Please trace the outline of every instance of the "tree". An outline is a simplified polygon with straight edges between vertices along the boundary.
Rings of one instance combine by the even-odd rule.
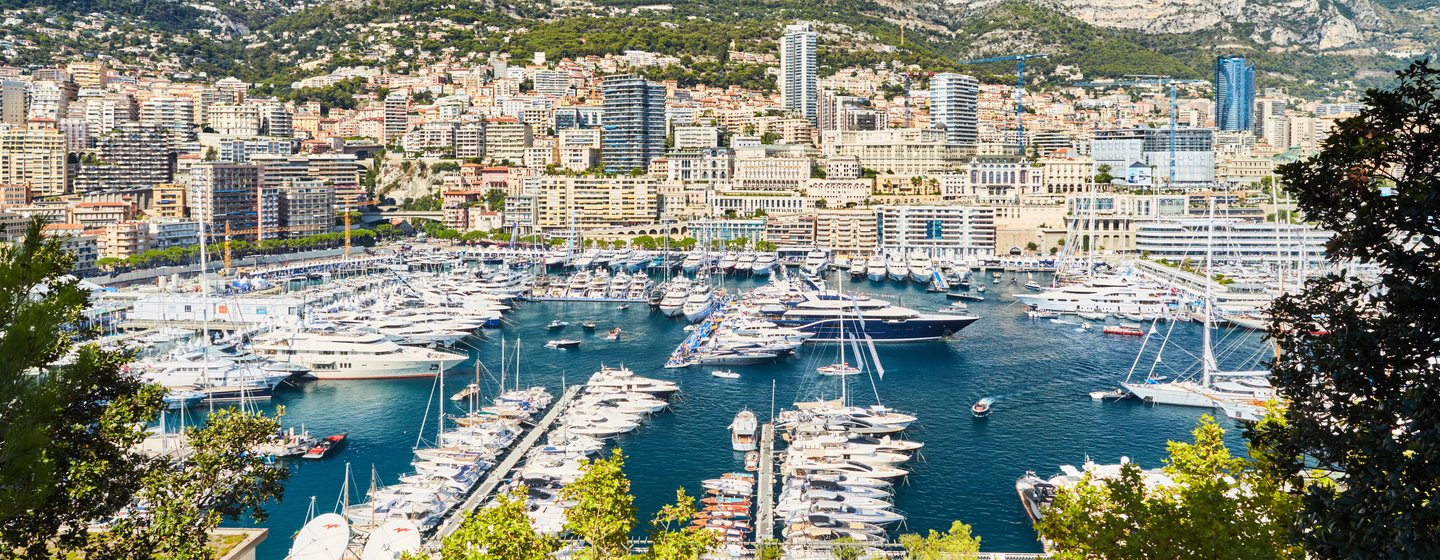
[[[1102,164],[1097,167],[1097,175],[1095,175],[1094,180],[1096,183],[1105,184],[1109,184],[1114,178],[1111,174],[1112,169],[1110,165],[1106,164]]]
[[[1026,244],[1026,249],[1031,252],[1037,252],[1039,247],[1036,242],[1032,241]]]
[[[505,207],[505,200],[506,196],[504,191],[499,189],[490,189],[485,196],[486,204],[489,209],[493,211],[503,211]]]
[[[1061,488],[1036,527],[1041,537],[1051,543],[1053,556],[1059,560],[1204,558],[1214,560],[1303,559],[1303,551],[1291,541],[1298,501],[1284,491],[1283,485],[1255,462],[1230,455],[1224,441],[1224,430],[1207,414],[1193,431],[1194,443],[1169,442],[1169,458],[1164,470],[1174,484],[1147,484],[1138,466],[1128,462],[1116,478],[1096,482],[1087,474],[1078,485]]]
[[[711,551],[719,542],[718,535],[712,530],[690,526],[690,522],[697,512],[694,499],[686,494],[682,487],[676,490],[676,500],[674,504],[663,506],[652,521],[651,547],[645,558],[652,560],[697,560],[703,555]]]
[[[441,560],[548,560],[559,545],[555,539],[541,535],[532,527],[526,511],[526,488],[521,486],[509,495],[500,495],[492,506],[468,514],[458,529],[444,539],[441,548]]]
[[[780,560],[783,555],[783,550],[776,540],[768,539],[759,544],[755,556],[756,560]]]
[[[1274,448],[1277,470],[1302,491],[1301,538],[1316,558],[1424,556],[1440,549],[1440,429],[1440,362],[1440,321],[1440,245],[1435,244],[1435,216],[1440,214],[1440,157],[1440,71],[1422,59],[1401,72],[1394,90],[1366,92],[1366,110],[1339,123],[1314,158],[1280,167],[1279,174],[1303,214],[1321,228],[1335,232],[1327,247],[1327,258],[1341,266],[1322,277],[1310,277],[1303,291],[1279,298],[1272,304],[1269,333],[1282,357],[1271,364],[1276,391],[1288,401],[1282,426],[1251,438]],[[1343,473],[1343,485],[1300,483],[1310,471]],[[1373,265],[1377,273],[1371,280],[1348,273],[1351,264]]]
[[[278,498],[288,469],[260,464],[261,458],[247,450],[279,429],[277,421],[257,415],[221,411],[210,417],[205,428],[191,428],[187,435],[194,453],[183,460],[148,457],[135,449],[163,407],[164,388],[143,383],[123,367],[133,357],[125,351],[75,344],[89,295],[69,273],[75,258],[61,249],[61,240],[42,237],[42,220],[31,221],[21,242],[0,248],[0,357],[0,444],[0,550],[28,558],[68,558],[83,550],[83,556],[102,558],[211,558],[206,535],[220,520],[252,512],[256,519],[264,520],[263,502]],[[90,534],[86,529],[90,521],[127,513],[107,531]],[[137,501],[148,504],[145,509],[129,509]]]
[[[624,457],[617,447],[609,459],[597,459],[586,463],[583,468],[584,472],[574,483],[564,488],[561,493],[563,498],[576,504],[565,512],[565,529],[590,545],[574,555],[582,560],[604,560],[627,556],[629,537],[635,523],[636,510],[628,479],[623,472]]]
[[[141,487],[143,474],[149,462],[130,449],[146,437],[143,425],[157,417],[164,391],[123,372],[122,365],[130,360],[126,353],[89,344],[76,348],[72,326],[80,322],[89,297],[74,278],[67,278],[75,259],[61,249],[60,240],[41,236],[42,220],[32,219],[21,242],[0,247],[0,356],[0,403],[0,479],[0,550],[24,552],[23,557],[50,558],[52,543],[62,548],[78,547],[86,540],[85,527],[88,521],[119,511]],[[75,349],[75,359],[66,364],[52,365]]]
[[[837,560],[858,560],[863,556],[864,551],[861,545],[853,538],[847,536],[832,540],[832,556]]]
[[[906,551],[906,558],[914,560],[972,560],[978,557],[981,538],[972,536],[970,526],[955,520],[947,532],[941,533],[931,529],[927,535],[909,534],[901,535],[899,539],[901,545]]]
[[[179,459],[159,460],[145,473],[143,487],[134,497],[148,506],[122,518],[107,531],[96,535],[88,551],[91,556],[103,558],[148,558],[152,557],[201,560],[213,557],[208,534],[224,519],[237,520],[246,515],[261,523],[266,519],[265,504],[282,496],[289,469],[250,451],[280,430],[279,417],[268,417],[261,413],[225,408],[208,415],[204,427],[187,427],[186,436],[194,453]]]

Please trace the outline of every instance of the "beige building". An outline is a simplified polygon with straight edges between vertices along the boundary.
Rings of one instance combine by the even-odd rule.
[[[994,205],[995,227],[995,247],[997,254],[1005,254],[1016,248],[1028,253],[1031,242],[1035,244],[1034,252],[1047,255],[1050,248],[1057,247],[1066,235],[1067,211],[1066,198],[1062,196],[1047,195],[1043,196],[1024,197],[1010,203]]]
[[[945,131],[928,129],[888,129],[875,131],[825,131],[822,136],[823,152],[827,157],[852,156],[859,160],[861,166],[886,175],[916,176],[955,169],[968,160],[969,151],[963,148],[945,144]]]
[[[1274,163],[1272,158],[1263,156],[1228,155],[1217,157],[1216,165],[1216,181],[1222,183],[1254,184],[1264,178],[1272,175],[1274,171]]]
[[[63,195],[67,192],[67,137],[54,128],[13,128],[0,134],[0,184],[28,184],[32,196],[42,197]]]
[[[515,165],[521,164],[525,160],[526,149],[532,146],[533,142],[532,130],[530,125],[511,118],[498,118],[487,121],[484,132],[484,158],[490,161],[498,163],[507,161]]]
[[[1041,159],[1041,179],[1044,194],[1065,194],[1089,192],[1093,178],[1093,161],[1089,158],[1068,158],[1052,157]]]
[[[873,252],[878,243],[878,231],[875,211],[867,209],[853,210],[824,210],[815,212],[815,228],[814,241],[817,246],[829,248],[834,251],[853,255]]]
[[[634,225],[654,222],[658,216],[657,181],[648,177],[588,177],[544,176],[534,179],[535,192],[531,193],[534,197],[534,227],[548,230],[561,230],[571,228],[572,222],[576,228],[587,229],[623,225]]]

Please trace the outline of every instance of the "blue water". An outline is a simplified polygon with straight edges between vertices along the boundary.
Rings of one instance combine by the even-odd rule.
[[[1006,282],[987,285],[986,302],[969,302],[971,313],[983,317],[953,341],[878,345],[886,376],[873,384],[857,376],[848,388],[855,403],[871,404],[877,391],[885,404],[920,417],[906,434],[926,444],[896,496],[896,508],[908,516],[903,532],[947,528],[953,519],[970,523],[986,551],[1036,551],[1041,550],[1015,495],[1013,481],[1029,469],[1048,477],[1061,464],[1081,464],[1087,458],[1112,464],[1125,455],[1147,468],[1159,466],[1168,440],[1187,438],[1202,410],[1090,399],[1088,392],[1114,388],[1137,358],[1141,337],[1111,336],[1066,325],[1028,319],[1007,294],[1024,288]],[[803,347],[798,355],[772,365],[733,368],[744,376],[735,380],[713,378],[705,368],[662,370],[663,359],[684,336],[682,324],[638,303],[621,312],[613,303],[530,303],[509,312],[506,326],[467,340],[486,368],[498,371],[502,333],[509,346],[521,339],[521,385],[545,385],[558,395],[563,383],[583,383],[600,364],[624,365],[643,375],[675,380],[683,388],[671,411],[656,415],[635,432],[619,439],[642,519],[640,526],[683,485],[697,495],[699,480],[743,467],[743,456],[730,451],[726,426],[742,406],[769,418],[772,390],[780,408],[796,400],[838,394],[837,381],[813,375],[814,367],[835,361],[836,345]],[[284,501],[269,507],[269,537],[259,550],[260,559],[283,559],[314,498],[317,513],[332,511],[340,495],[347,462],[352,470],[352,503],[370,484],[372,468],[384,485],[406,471],[436,384],[423,380],[317,381],[278,393],[269,407],[285,406],[285,425],[303,424],[318,435],[348,431],[348,446],[324,461],[294,461]],[[848,280],[841,279],[845,290],[872,293],[913,308],[936,310],[947,303],[941,295],[925,293],[921,286]],[[1258,335],[1220,330],[1217,341],[1222,367],[1249,368],[1266,355]],[[1176,326],[1160,370],[1194,368],[1194,358],[1184,353],[1199,348],[1200,326],[1184,322]],[[446,374],[445,396],[462,388],[475,374],[472,360]],[[968,406],[986,395],[997,399],[989,419],[973,419]],[[545,350],[543,341],[564,336],[585,341],[578,350]],[[543,326],[556,317],[573,325],[553,335]],[[624,329],[622,342],[604,341],[603,334],[614,325]],[[433,436],[435,410],[429,409],[425,432]],[[580,321],[597,321],[595,332],[581,331]],[[487,376],[486,395],[494,394],[496,379]]]

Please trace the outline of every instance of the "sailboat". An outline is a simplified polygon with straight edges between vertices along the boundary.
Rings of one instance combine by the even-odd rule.
[[[1206,281],[1204,299],[1201,366],[1201,377],[1199,381],[1183,380],[1167,381],[1154,375],[1153,367],[1144,380],[1133,381],[1134,365],[1122,386],[1124,390],[1135,396],[1151,403],[1210,408],[1216,407],[1222,402],[1232,402],[1265,399],[1274,394],[1268,383],[1268,370],[1227,372],[1219,370],[1212,347],[1213,311],[1212,283]],[[1206,278],[1211,276],[1214,233],[1214,202],[1213,197],[1210,201],[1210,219],[1208,227],[1205,262]],[[1215,378],[1229,378],[1218,383]],[[1155,333],[1153,322],[1150,332]],[[1157,353],[1156,363],[1161,359]]]
[[[845,376],[857,374],[861,371],[859,368],[847,362],[845,356],[846,338],[848,330],[845,325],[843,310],[839,320],[839,326],[840,336],[838,342],[839,352],[837,362],[824,366],[818,367],[816,371],[822,375],[833,376]]]

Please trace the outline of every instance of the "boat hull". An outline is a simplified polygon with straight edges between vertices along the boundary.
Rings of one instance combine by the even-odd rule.
[[[825,319],[816,321],[779,318],[773,321],[779,326],[795,328],[815,335],[810,339],[819,342],[834,342],[842,340],[842,330],[846,333],[845,337],[862,339],[867,336],[877,342],[904,342],[934,340],[950,337],[976,321],[979,317],[967,316],[926,317],[892,322],[879,319]],[[858,322],[864,326],[857,327]]]
[[[1213,408],[1216,404],[1215,400],[1201,392],[1198,387],[1190,384],[1156,383],[1126,383],[1121,385],[1125,390],[1149,403],[1207,408]]]

